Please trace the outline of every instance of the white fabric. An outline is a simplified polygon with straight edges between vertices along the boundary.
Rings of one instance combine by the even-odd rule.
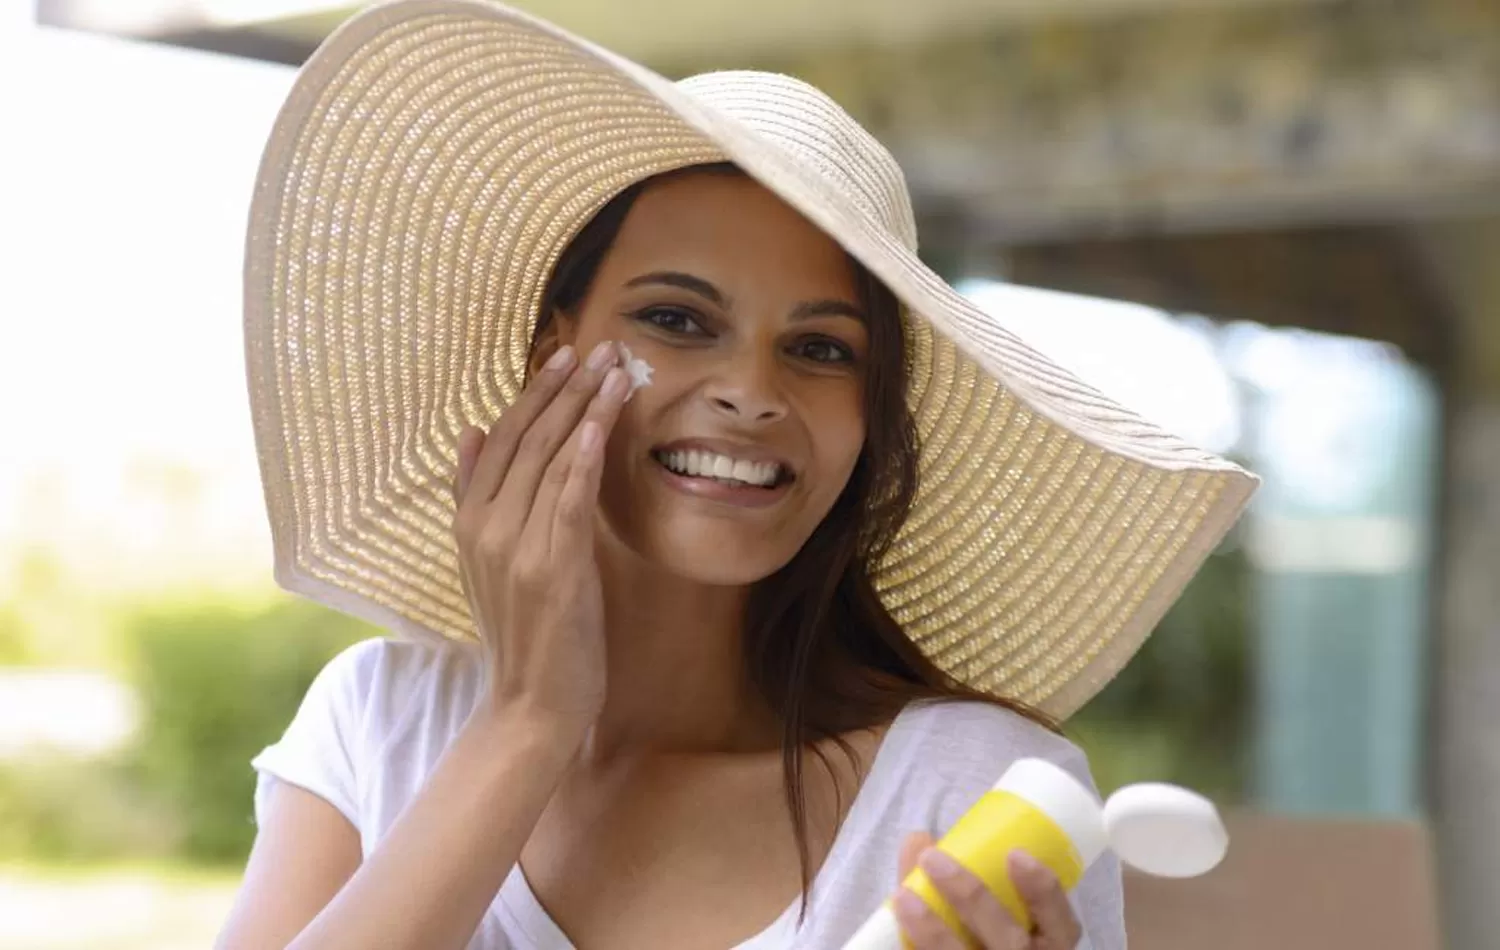
[[[283,738],[257,756],[256,818],[262,819],[270,786],[279,779],[312,791],[332,803],[358,830],[365,856],[370,855],[407,803],[417,796],[445,748],[462,727],[480,694],[484,673],[478,648],[474,644],[410,642],[379,638],[356,644],[330,662],[313,684]],[[1086,758],[1073,744],[1005,710],[978,702],[923,702],[907,707],[890,727],[829,855],[813,881],[809,913],[799,929],[796,903],[765,930],[739,945],[740,950],[837,950],[897,885],[897,855],[904,834],[921,829],[937,835],[952,825],[1016,757],[1045,757],[1087,780]],[[532,894],[518,866],[511,870],[468,950],[572,950],[570,942]],[[1094,864],[1072,896],[1085,930],[1084,950],[1122,950],[1125,946],[1122,891],[1118,862],[1109,854]]]

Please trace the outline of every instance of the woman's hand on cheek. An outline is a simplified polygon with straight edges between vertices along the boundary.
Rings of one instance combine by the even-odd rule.
[[[595,558],[595,517],[606,440],[619,415],[629,386],[613,343],[603,344],[581,366],[571,349],[563,347],[487,434],[471,428],[461,436],[454,497],[457,507],[455,531],[463,583],[481,641],[491,659],[488,708],[522,716],[539,726],[561,729],[564,739],[579,739],[597,716],[605,696],[602,586]]]
[[[980,879],[933,845],[933,839],[927,834],[911,834],[903,845],[899,872],[902,880],[918,865],[923,869],[983,950],[1076,950],[1082,931],[1065,893],[1055,875],[1044,865],[1019,851],[1011,856],[1008,869],[1013,883],[1027,905],[1036,928],[1028,934]],[[914,893],[903,887],[893,901],[898,922],[916,950],[966,950],[971,945],[952,929]]]

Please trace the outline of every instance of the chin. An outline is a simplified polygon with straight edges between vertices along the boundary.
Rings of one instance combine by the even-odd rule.
[[[767,537],[764,531],[738,530],[721,524],[699,524],[659,525],[631,544],[638,554],[672,575],[703,585],[740,587],[755,584],[779,570],[794,557],[798,548]]]

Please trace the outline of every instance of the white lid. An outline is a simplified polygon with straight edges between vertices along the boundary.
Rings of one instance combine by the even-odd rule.
[[[1201,875],[1214,868],[1224,858],[1228,845],[1228,834],[1213,803],[1206,798],[1184,788],[1164,783],[1141,783],[1121,788],[1110,796],[1103,809],[1103,820],[1110,846],[1123,862],[1155,876],[1179,878]]]
[[[1050,817],[1071,839],[1086,868],[1104,852],[1108,844],[1100,802],[1091,789],[1065,770],[1045,759],[1023,758],[1014,762],[995,785],[995,789],[1010,792],[1030,802]]]
[[[886,902],[877,910],[843,946],[842,950],[901,950],[905,945],[902,931],[891,907]]]

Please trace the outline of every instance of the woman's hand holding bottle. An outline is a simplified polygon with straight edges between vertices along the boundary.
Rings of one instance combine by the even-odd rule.
[[[1007,872],[1031,914],[1034,930],[1023,929],[982,880],[936,847],[930,835],[919,833],[908,836],[902,847],[899,872],[902,880],[920,865],[966,927],[968,939],[949,928],[916,894],[904,888],[895,897],[895,913],[907,938],[914,950],[965,950],[976,943],[985,950],[1075,950],[1082,937],[1081,926],[1057,877],[1043,864],[1020,852],[1010,855]]]

